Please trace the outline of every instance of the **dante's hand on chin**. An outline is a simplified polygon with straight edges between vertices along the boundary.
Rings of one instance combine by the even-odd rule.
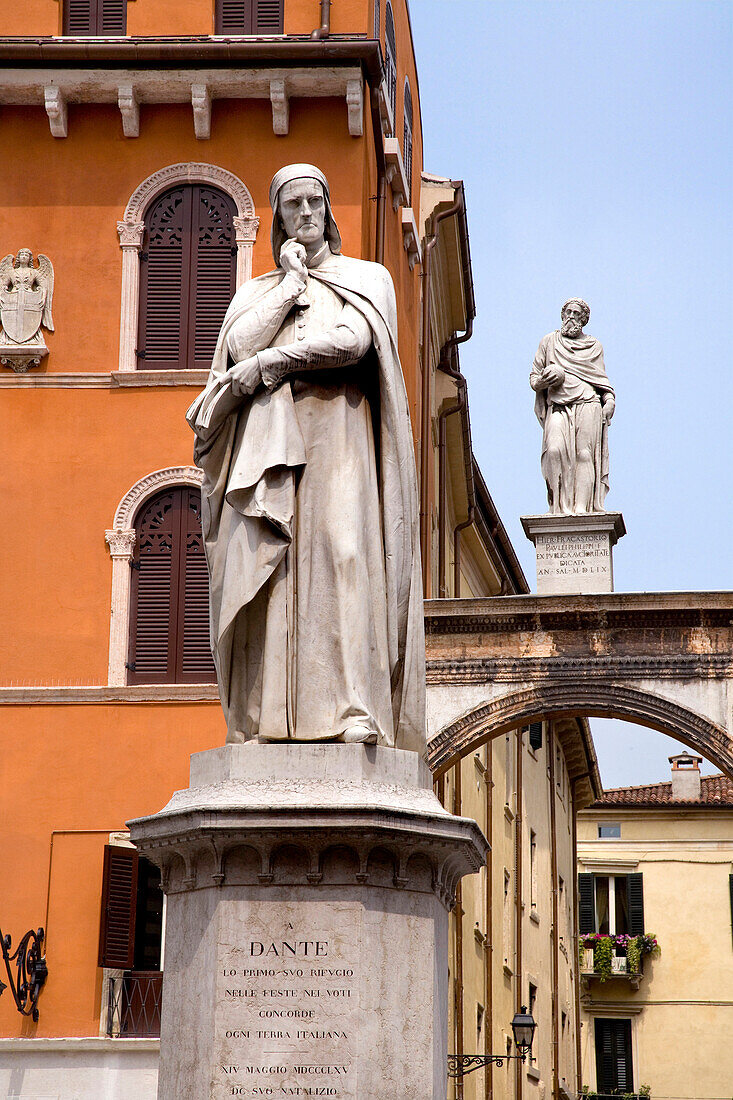
[[[260,365],[256,355],[234,365],[230,371],[232,393],[236,396],[251,395],[262,381]]]
[[[283,244],[280,254],[280,265],[286,273],[291,273],[297,276],[303,280],[307,278],[307,272],[306,261],[307,255],[305,247],[294,238],[290,238]]]

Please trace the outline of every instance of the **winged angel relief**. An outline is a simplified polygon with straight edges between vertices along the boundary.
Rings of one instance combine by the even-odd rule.
[[[31,249],[21,248],[15,256],[7,254],[0,263],[0,362],[18,372],[25,372],[30,365],[38,366],[41,360],[48,352],[41,331],[42,326],[50,331],[54,330],[51,311],[54,281],[53,265],[47,255],[39,254],[36,267]]]

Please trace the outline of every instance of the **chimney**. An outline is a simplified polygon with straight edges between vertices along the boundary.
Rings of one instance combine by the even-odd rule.
[[[701,783],[700,766],[703,758],[683,753],[668,758],[672,766],[671,776],[672,798],[675,801],[699,802],[701,797]]]

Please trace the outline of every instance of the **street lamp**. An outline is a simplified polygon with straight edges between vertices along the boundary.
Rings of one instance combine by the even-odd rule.
[[[37,1023],[39,1016],[37,1002],[48,974],[45,956],[41,954],[44,937],[43,927],[25,933],[15,951],[11,954],[12,939],[10,935],[3,936],[0,930],[0,946],[16,1007],[21,1014],[32,1017],[33,1021]],[[18,974],[14,977],[10,967],[14,962]],[[0,996],[8,985],[0,981]]]
[[[501,1068],[506,1060],[517,1059],[525,1062],[531,1051],[534,1033],[537,1025],[531,1013],[527,1013],[526,1006],[522,1006],[521,1011],[515,1014],[511,1024],[515,1045],[519,1054],[484,1055],[478,1054],[448,1055],[448,1078],[460,1078],[477,1069],[490,1064],[495,1064]]]

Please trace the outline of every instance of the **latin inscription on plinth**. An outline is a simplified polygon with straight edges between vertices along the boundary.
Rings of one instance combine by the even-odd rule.
[[[609,592],[613,590],[611,549],[608,532],[572,533],[536,535],[537,584],[538,594],[559,594],[583,592]]]
[[[236,943],[221,943],[219,949],[217,1031],[218,1063],[212,1096],[220,1100],[232,1097],[308,1098],[329,1097],[339,1100],[357,1100],[356,1036],[358,1021],[361,910],[359,906],[331,904],[327,923],[318,918],[324,914],[318,905],[288,906],[276,903],[251,903]]]

